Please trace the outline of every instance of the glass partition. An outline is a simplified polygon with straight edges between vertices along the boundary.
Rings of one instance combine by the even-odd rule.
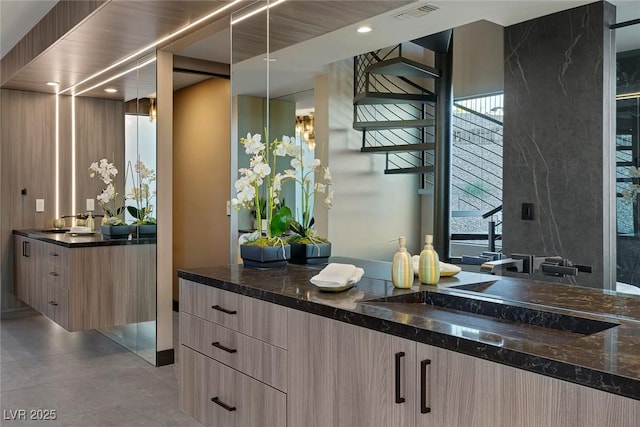
[[[617,290],[623,292],[640,293],[640,95],[640,23],[615,29],[616,47],[616,212],[617,246]],[[624,16],[632,19],[640,16]]]
[[[118,67],[101,79],[101,83],[89,82],[75,89],[72,112],[74,149],[75,202],[74,213],[85,211],[85,200],[95,200],[96,229],[102,232],[100,217],[108,213],[102,207],[98,198],[104,186],[99,179],[90,177],[87,170],[91,163],[106,159],[118,170],[114,183],[118,204],[124,203],[124,211],[119,214],[131,228],[131,235],[117,239],[113,246],[100,246],[95,250],[101,250],[100,257],[112,255],[113,259],[102,261],[114,263],[112,276],[105,279],[110,288],[101,297],[113,300],[113,313],[104,316],[113,321],[102,321],[97,330],[154,365],[156,361],[156,250],[155,209],[157,198],[155,185],[156,171],[156,62],[154,53]],[[102,239],[116,239],[105,234]]]

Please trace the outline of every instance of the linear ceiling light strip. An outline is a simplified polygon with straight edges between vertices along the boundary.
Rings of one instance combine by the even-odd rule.
[[[71,90],[78,86],[83,84],[109,71],[118,66],[137,58],[144,53],[153,48],[173,38],[219,14],[229,8],[242,1],[243,0],[234,0],[234,1],[216,10],[186,26],[144,47],[121,60],[77,83],[61,91],[61,94]]]
[[[57,93],[55,96],[55,214],[54,218],[60,218],[60,155],[59,114],[59,96]]]
[[[147,65],[156,61],[156,57],[150,59],[143,63],[126,70],[118,74],[96,84],[74,95],[77,96],[92,90],[105,84],[118,78],[131,72],[139,69]]]
[[[71,173],[72,173],[71,180],[71,194],[71,215],[76,215],[76,121],[75,96],[71,96],[71,154],[72,158]],[[75,226],[75,223],[71,224]]]
[[[232,20],[231,23],[233,25],[238,23],[265,10],[269,9],[278,5],[282,3],[287,0],[278,0],[266,6],[261,7],[244,15]]]

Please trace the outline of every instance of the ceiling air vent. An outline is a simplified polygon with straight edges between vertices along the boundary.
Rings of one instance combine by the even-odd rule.
[[[395,18],[402,20],[410,20],[424,16],[434,11],[439,9],[438,7],[430,4],[425,4],[423,6],[405,11],[395,16]]]

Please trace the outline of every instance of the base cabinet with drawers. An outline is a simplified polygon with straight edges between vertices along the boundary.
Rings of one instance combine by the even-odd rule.
[[[181,279],[181,299],[180,328],[181,352],[180,405],[183,411],[209,426],[382,427],[636,427],[640,414],[640,401],[630,399],[459,353],[274,304]]]
[[[156,295],[156,279],[155,264],[156,248],[155,244],[137,245],[123,245],[70,248],[39,240],[14,234],[14,291],[17,297],[61,326],[70,331],[93,329],[146,321],[155,319]]]
[[[183,411],[209,426],[231,426],[239,427],[254,426],[275,427],[286,426],[287,388],[287,308],[180,279],[180,406]]]

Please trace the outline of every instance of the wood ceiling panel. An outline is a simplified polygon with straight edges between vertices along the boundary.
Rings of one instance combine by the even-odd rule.
[[[309,2],[301,1],[288,1],[270,9],[269,36],[269,50],[273,52],[361,21],[374,16],[396,9],[413,2],[415,0],[381,1],[334,1],[330,0]],[[264,14],[251,17],[232,27],[233,43],[233,62],[237,62],[266,53],[266,40],[267,22]]]
[[[100,6],[91,14],[78,25],[43,52],[39,52],[37,57],[1,84],[3,88],[40,91],[54,93],[55,89],[44,86],[44,81],[55,80],[61,82],[61,88],[67,88],[83,80],[89,76],[130,55],[141,48],[224,5],[228,5],[231,1],[189,1],[111,0],[105,4],[99,1],[92,2]],[[270,50],[275,51],[411,3],[415,0],[389,1],[328,0],[321,1],[289,0],[270,9]],[[263,54],[266,50],[266,14],[262,13],[246,20],[233,28],[234,62]],[[244,1],[216,16],[217,20],[253,3],[253,1]],[[67,14],[74,16],[68,9],[76,2],[63,0]],[[207,28],[208,23],[198,26],[195,30]],[[92,96],[98,96],[97,91],[91,91]],[[5,70],[5,57],[2,61],[2,66]],[[123,88],[129,83],[122,82]]]
[[[54,89],[44,89],[41,83],[54,79],[61,82],[63,87],[68,87],[79,82],[96,72],[128,56],[139,49],[229,3],[228,1],[184,1],[112,0],[101,7],[99,11],[90,16],[45,51],[41,53],[25,67],[15,73],[7,80],[2,83],[3,88],[54,92]],[[8,55],[2,61],[3,70],[17,61],[4,62]],[[80,2],[65,2],[67,10],[71,4]],[[32,85],[27,84],[31,79]]]

